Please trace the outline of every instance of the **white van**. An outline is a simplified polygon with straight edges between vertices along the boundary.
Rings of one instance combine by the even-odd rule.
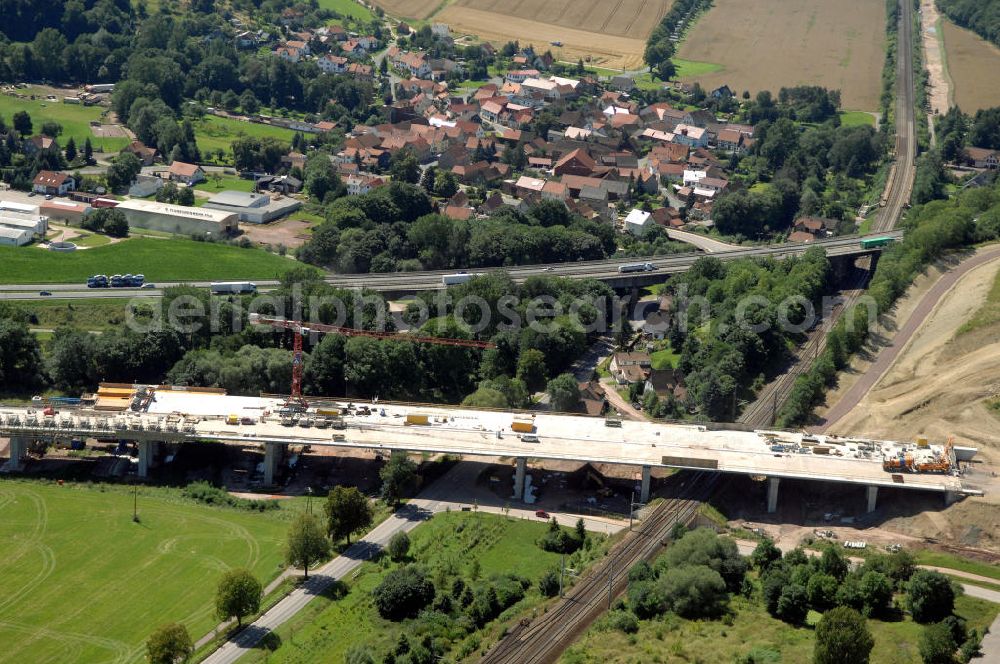
[[[526,433],[521,436],[522,442],[531,443],[538,443],[539,441],[537,434],[531,433]]]

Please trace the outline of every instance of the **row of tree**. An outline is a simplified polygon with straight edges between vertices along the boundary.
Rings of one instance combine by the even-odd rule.
[[[959,25],[972,30],[995,45],[1000,46],[1000,0],[937,0],[937,6],[945,15]]]

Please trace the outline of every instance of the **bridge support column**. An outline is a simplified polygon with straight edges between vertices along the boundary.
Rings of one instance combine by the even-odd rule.
[[[9,441],[10,464],[9,467],[12,471],[18,471],[22,469],[22,461],[26,456],[29,444],[29,440],[21,436],[12,436]]]
[[[523,500],[524,496],[526,465],[526,457],[518,457],[516,461],[514,477],[513,498],[516,500]]]
[[[767,513],[775,513],[777,507],[778,491],[780,482],[780,478],[776,477],[768,477]]]
[[[273,486],[278,469],[287,447],[285,444],[265,444],[264,473],[264,486]]]
[[[878,486],[866,486],[867,498],[867,513],[871,513],[875,511],[878,491]]]
[[[138,468],[138,476],[142,478],[148,477],[149,469],[153,467],[158,445],[155,441],[141,440],[137,442],[139,455]]]
[[[640,503],[647,503],[649,499],[651,480],[651,467],[647,465],[648,466],[642,466],[642,470],[640,494]]]
[[[956,502],[962,497],[960,493],[955,491],[946,491],[944,494],[944,501],[946,506],[950,506]]]

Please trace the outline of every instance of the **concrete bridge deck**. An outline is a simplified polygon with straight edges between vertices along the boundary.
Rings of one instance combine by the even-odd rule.
[[[951,498],[973,491],[964,489],[960,477],[952,473],[889,473],[882,469],[883,458],[917,450],[914,444],[782,431],[752,431],[655,422],[622,421],[619,426],[607,426],[604,419],[569,414],[521,413],[391,403],[367,404],[372,414],[344,414],[337,428],[295,425],[281,416],[282,399],[273,397],[239,397],[160,387],[139,411],[104,412],[89,408],[66,410],[49,417],[32,408],[0,408],[0,435],[12,437],[12,459],[16,464],[25,453],[28,441],[83,437],[135,441],[140,451],[140,476],[146,473],[157,443],[194,443],[201,440],[265,447],[265,483],[272,483],[282,452],[290,445],[314,445],[381,450],[512,457],[517,460],[517,476],[521,476],[526,458],[634,465],[643,468],[643,487],[646,491],[651,467],[707,469],[765,477],[770,480],[773,508],[780,478],[836,482],[869,487],[869,507],[874,508],[874,495],[879,486],[942,492]],[[531,436],[511,429],[514,419],[532,421]],[[322,410],[340,411],[348,402],[316,401]],[[428,424],[408,424],[408,415],[424,415]],[[930,446],[925,453],[943,453],[939,446]],[[226,424],[230,415],[246,424]]]

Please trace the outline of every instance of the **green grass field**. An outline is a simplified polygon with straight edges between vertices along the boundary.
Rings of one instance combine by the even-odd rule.
[[[85,139],[90,138],[95,151],[117,152],[128,144],[128,138],[99,138],[91,132],[90,122],[101,120],[101,107],[66,104],[60,101],[20,99],[4,94],[0,98],[0,114],[10,126],[13,113],[20,111],[27,111],[31,117],[34,132],[39,132],[43,123],[47,121],[54,121],[63,126],[63,134],[57,138],[60,146],[64,147],[69,137],[73,137],[78,149],[82,149]],[[24,94],[32,94],[36,92],[29,89],[19,91]]]
[[[5,588],[0,598],[0,662],[144,662],[145,640],[153,629],[165,622],[180,621],[196,640],[217,625],[212,609],[215,583],[222,572],[232,567],[248,566],[264,584],[279,573],[288,514],[284,509],[261,513],[203,506],[181,498],[177,490],[141,488],[137,501],[141,523],[132,523],[133,494],[128,487],[68,485],[0,480],[0,587]]]
[[[670,348],[658,350],[651,354],[651,364],[653,369],[658,370],[670,369],[675,368],[680,360],[680,354],[676,353]]]
[[[318,0],[319,8],[334,11],[343,16],[349,16],[367,22],[373,20],[374,16],[370,10],[364,6],[353,0]]]
[[[88,276],[95,274],[142,273],[148,282],[189,280],[196,281],[238,279],[273,279],[297,264],[290,260],[259,249],[244,249],[227,245],[200,242],[184,239],[161,240],[146,238],[137,238],[111,245],[69,253],[57,253],[33,247],[0,247],[0,283],[85,283]]]
[[[994,579],[1000,582],[1000,566],[990,564],[956,556],[941,552],[926,550],[915,551],[915,558],[919,564],[949,568],[974,574]]]
[[[30,318],[30,326],[47,329],[57,329],[61,327],[72,327],[78,329],[92,331],[102,331],[119,327],[129,319],[127,308],[134,301],[130,300],[92,298],[94,299],[51,299],[7,302],[6,306],[12,310],[25,312]],[[136,315],[142,315],[159,300],[155,298],[136,298]]]
[[[794,627],[770,617],[759,602],[752,602],[742,597],[734,597],[730,604],[736,613],[731,626],[722,621],[686,621],[670,613],[660,619],[641,621],[638,634],[627,635],[615,630],[602,631],[594,627],[579,641],[568,649],[560,660],[560,664],[623,664],[637,662],[732,662],[756,648],[779,653],[780,659],[755,660],[793,663],[813,661],[814,631],[812,627]],[[921,664],[918,646],[922,626],[907,618],[897,622],[873,620],[867,622],[876,642],[870,660],[872,664]],[[997,605],[970,597],[960,597],[956,602],[956,613],[968,620],[969,627],[984,628],[990,624],[1000,609]]]
[[[261,124],[247,122],[207,115],[201,119],[194,122],[196,141],[199,149],[203,154],[209,151],[223,150],[227,155],[231,156],[230,143],[240,135],[259,137],[272,137],[290,143],[295,132],[284,128]]]
[[[91,248],[110,244],[111,240],[107,235],[97,234],[96,233],[72,238],[72,242],[79,247],[86,247]]]
[[[875,123],[875,117],[870,113],[859,111],[843,111],[839,113],[842,126],[852,126],[861,125],[874,127]]]
[[[673,61],[677,69],[675,77],[680,79],[696,77],[724,70],[723,65],[717,63],[689,60],[674,58]]]
[[[217,193],[222,191],[231,190],[246,192],[252,192],[254,188],[254,182],[253,180],[227,175],[220,175],[218,182],[213,176],[217,173],[209,173],[206,180],[194,186],[196,190]]]
[[[542,551],[535,543],[547,527],[545,523],[511,519],[491,514],[452,512],[437,515],[411,533],[410,557],[428,569],[432,579],[439,570],[468,577],[474,559],[479,561],[481,578],[500,573],[514,573],[535,581],[546,571],[558,565],[559,555]],[[370,595],[392,564],[382,569],[378,564],[366,563],[356,578],[348,579],[350,590],[343,598],[335,600],[325,596],[315,600],[294,618],[279,629],[280,647],[272,653],[256,649],[240,662],[280,662],[285,663],[342,662],[346,651],[354,644],[367,644],[378,652],[394,644],[412,621],[395,623],[382,619],[373,606]],[[541,600],[536,589],[531,588],[521,605],[528,606]],[[411,644],[419,639],[410,633]]]

